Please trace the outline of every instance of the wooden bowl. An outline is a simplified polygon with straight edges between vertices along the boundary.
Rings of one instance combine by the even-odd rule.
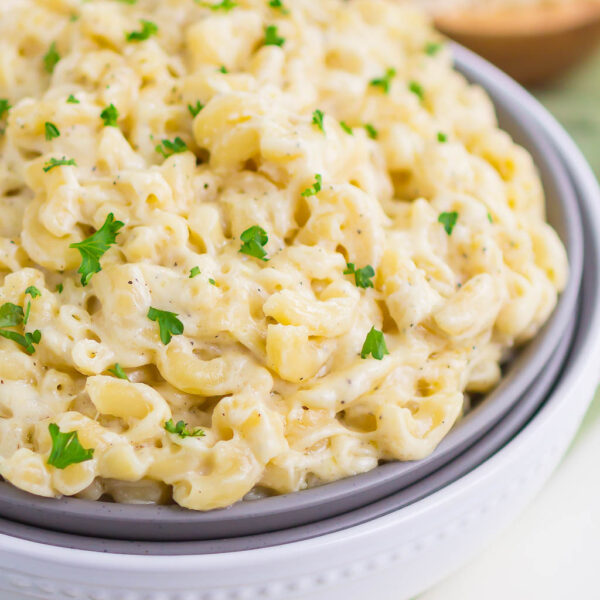
[[[439,15],[435,18],[436,25],[441,32],[491,61],[520,82],[528,85],[544,83],[561,74],[591,52],[600,41],[600,2],[592,0],[574,0],[569,3],[552,6],[527,7],[502,11],[479,10]]]

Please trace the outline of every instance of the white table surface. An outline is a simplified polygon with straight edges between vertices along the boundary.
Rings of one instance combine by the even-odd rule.
[[[600,600],[600,392],[591,407],[576,439],[568,453],[548,484],[522,516],[472,562],[428,592],[420,596],[418,600]]]

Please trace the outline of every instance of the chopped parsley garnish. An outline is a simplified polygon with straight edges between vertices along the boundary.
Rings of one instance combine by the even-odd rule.
[[[190,277],[190,279],[200,275],[201,272],[199,267],[198,266],[194,266],[190,271],[189,279]]]
[[[371,287],[373,289],[374,285],[371,279],[376,274],[371,264],[356,270],[354,263],[347,263],[347,267],[343,273],[350,275],[354,275],[355,281],[355,285],[365,289]]]
[[[112,103],[101,112],[100,117],[103,121],[105,127],[111,126],[112,127],[118,127],[117,122],[119,115],[117,108]]]
[[[409,84],[409,90],[417,96],[418,96],[421,101],[424,99],[425,95],[424,89],[421,84],[415,81],[411,81]]]
[[[230,11],[237,6],[237,3],[232,0],[222,0],[219,2],[214,4],[209,2],[201,2],[198,0],[195,1],[203,7],[209,8],[214,11],[222,10],[226,12]]]
[[[218,70],[218,71],[224,74],[226,74],[228,73],[228,69],[223,65],[222,64]]]
[[[24,312],[23,323],[25,325],[27,324],[29,319],[31,308],[31,301],[28,301]]]
[[[434,56],[435,55],[443,48],[443,44],[438,42],[430,42],[426,44],[425,49],[425,53],[430,56]]]
[[[114,367],[109,369],[108,368],[108,372],[114,375],[118,378],[129,381],[129,379],[127,375],[122,368],[119,363],[115,363]]]
[[[170,419],[164,423],[164,429],[169,433],[177,435],[182,439],[190,437],[204,437],[205,435],[204,431],[200,427],[192,431],[187,429],[187,425],[184,421],[180,420],[175,424],[173,420],[174,419]]]
[[[41,293],[37,287],[33,286],[29,286],[25,291],[25,295],[30,295],[32,299],[41,296]],[[31,309],[31,301],[28,301],[24,312],[23,323],[24,325],[28,323],[30,313]]]
[[[84,287],[88,284],[93,274],[101,271],[100,259],[110,247],[116,243],[116,237],[119,231],[125,224],[120,221],[115,221],[113,213],[109,213],[102,227],[89,237],[80,242],[70,244],[69,248],[75,248],[80,252],[82,261],[78,271],[81,275],[81,282]]]
[[[209,280],[208,280],[211,285],[216,286],[216,282],[213,278],[209,278]]]
[[[285,7],[283,1],[281,0],[269,0],[268,4],[271,8],[275,9],[279,9],[283,14],[288,14],[289,10]]]
[[[71,465],[87,461],[93,459],[94,449],[84,449],[79,440],[77,431],[65,433],[61,433],[59,427],[55,423],[51,423],[48,428],[52,441],[52,449],[49,457],[46,463],[59,469],[64,469]]]
[[[19,306],[9,302],[4,304],[0,308],[0,327],[12,327],[20,325],[23,321],[24,316],[23,309]]]
[[[491,214],[489,211],[487,214],[488,221],[491,223],[493,223],[493,219]]]
[[[11,106],[8,100],[6,99],[0,99],[0,119],[4,118],[5,114],[6,114],[10,111]]]
[[[197,101],[196,105],[188,104],[188,109],[193,118],[195,118],[204,107],[204,105],[199,101]]]
[[[33,286],[29,286],[26,290],[24,294],[29,295],[34,299],[41,296],[41,292],[40,291],[37,287]]]
[[[353,135],[353,130],[348,124],[343,121],[341,121],[340,124],[341,127],[347,134],[352,135]]]
[[[49,122],[45,122],[45,138],[48,142],[49,141],[55,138],[60,137],[60,132],[57,127],[53,123]]]
[[[368,123],[364,125],[364,127],[369,137],[374,140],[377,139],[379,134],[377,129],[371,124]]]
[[[116,0],[118,1],[125,4],[133,5],[137,3],[137,0]]]
[[[437,137],[438,142],[443,143],[447,142],[448,138],[446,134],[442,132],[438,132]]]
[[[160,339],[164,345],[168,345],[172,339],[172,335],[181,335],[184,330],[184,325],[177,317],[179,316],[175,313],[161,310],[151,307],[146,315],[151,321],[158,322],[160,333]]]
[[[62,294],[64,287],[62,283],[60,283],[56,285],[56,291],[60,294]]]
[[[54,168],[60,166],[77,166],[75,159],[67,159],[64,157],[60,159],[52,158],[47,162],[45,164],[43,168],[43,172],[48,172]]]
[[[140,22],[142,26],[140,31],[133,31],[126,34],[126,40],[130,42],[135,41],[133,42],[144,41],[150,37],[158,33],[158,26],[154,22],[142,19]]]
[[[442,212],[438,218],[438,222],[442,224],[448,236],[450,236],[457,222],[459,214],[455,211],[450,212]]]
[[[161,144],[159,144],[155,147],[155,151],[161,154],[165,159],[177,153],[182,153],[188,150],[186,143],[179,137],[176,137],[173,142],[167,139],[162,140]]]
[[[75,104],[80,104],[80,101],[72,94],[70,94],[66,102],[68,103]]]
[[[262,260],[267,262],[266,251],[264,248],[268,241],[268,236],[265,230],[256,225],[249,228],[242,233],[240,237],[242,244],[239,252]]]
[[[325,133],[324,122],[324,115],[323,111],[317,109],[313,112],[312,119],[312,124],[317,126],[323,133]]]
[[[385,341],[384,336],[382,332],[372,327],[367,335],[361,351],[361,358],[365,359],[370,353],[376,360],[382,360],[385,355],[389,354]]]
[[[315,195],[322,190],[322,176],[319,174],[315,174],[315,183],[311,186],[303,191],[301,194],[303,197],[307,197]]]
[[[44,67],[47,72],[51,74],[54,72],[55,67],[61,58],[59,54],[56,49],[56,44],[57,43],[53,42],[50,47],[48,51],[43,58],[44,63]]]
[[[4,329],[0,329],[0,336],[13,341],[22,346],[29,355],[35,352],[34,344],[38,344],[41,339],[41,333],[38,329],[31,333],[26,333],[23,335],[14,331]],[[14,327],[25,323],[25,315],[21,307],[11,303],[5,303],[0,309],[0,327]]]
[[[384,76],[383,77],[374,79],[370,81],[370,85],[376,87],[380,87],[384,93],[388,94],[391,88],[392,81],[396,74],[396,70],[393,68],[388,68]]]
[[[270,25],[265,28],[265,35],[264,44],[265,46],[274,45],[279,47],[283,46],[285,42],[285,38],[278,36],[278,27],[274,25]]]

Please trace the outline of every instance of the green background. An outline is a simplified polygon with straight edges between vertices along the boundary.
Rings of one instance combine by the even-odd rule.
[[[586,155],[597,175],[600,176],[600,50],[592,57],[572,71],[568,75],[544,88],[531,90],[561,122],[570,133]]]

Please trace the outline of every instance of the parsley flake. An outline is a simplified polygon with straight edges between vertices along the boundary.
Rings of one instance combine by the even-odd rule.
[[[8,99],[0,99],[0,119],[4,118],[5,114],[6,114],[10,111],[11,106]]]
[[[62,157],[61,159],[52,158],[46,162],[43,168],[43,172],[48,172],[54,168],[60,166],[77,166],[75,159],[66,159],[66,157]]]
[[[353,130],[348,124],[343,121],[341,121],[340,124],[340,126],[347,134],[352,135],[353,135]]]
[[[129,381],[129,379],[127,375],[122,368],[119,363],[115,363],[114,367],[109,369],[108,368],[108,372],[114,375],[118,378]]]
[[[24,325],[28,322],[31,309],[31,301],[28,301],[24,313],[23,323]]]
[[[162,140],[161,144],[159,144],[155,147],[155,151],[159,153],[166,159],[173,155],[178,153],[182,153],[188,150],[186,143],[179,137],[176,137],[173,142],[167,139]]]
[[[487,218],[490,223],[493,223],[493,219],[491,214],[489,211],[487,214]]]
[[[357,269],[356,268],[354,263],[347,263],[347,267],[343,273],[350,275],[354,275],[356,286],[364,289],[375,287],[371,279],[375,274],[374,268],[370,265]]]
[[[228,69],[223,65],[221,65],[221,67],[217,70],[221,73],[226,74],[228,73]]]
[[[103,121],[105,127],[111,126],[112,127],[118,127],[117,122],[119,115],[117,108],[112,103],[101,112],[100,117]]]
[[[415,81],[411,81],[409,84],[409,91],[410,91],[416,95],[421,101],[424,100],[425,94],[424,88],[423,88],[421,84]]]
[[[172,339],[172,335],[179,335],[183,334],[184,326],[182,322],[177,317],[179,316],[175,313],[161,310],[151,307],[146,315],[151,321],[158,322],[161,340],[164,345],[168,345]]]
[[[301,194],[303,197],[307,197],[315,195],[322,190],[322,176],[319,174],[315,174],[315,183],[311,186],[303,191]]]
[[[214,11],[222,10],[226,12],[230,11],[237,6],[236,2],[232,0],[222,0],[218,3],[214,4],[207,2],[200,2],[196,0],[197,3],[204,7],[209,8]]]
[[[430,42],[426,44],[425,49],[425,53],[430,56],[434,56],[435,55],[443,48],[443,44],[438,42]]]
[[[385,355],[389,354],[385,341],[384,336],[382,332],[372,327],[367,335],[361,351],[361,358],[365,359],[370,353],[376,360],[382,360]]]
[[[194,266],[190,271],[189,279],[190,277],[190,279],[195,277],[201,274],[200,268],[198,266]]]
[[[377,139],[379,134],[377,129],[371,124],[368,123],[364,125],[364,127],[369,137],[374,140]]]
[[[0,336],[13,341],[22,346],[29,355],[34,354],[35,351],[34,344],[39,344],[42,336],[40,331],[36,330],[31,333],[28,332],[23,335],[15,331],[0,329]]]
[[[385,73],[384,77],[374,79],[370,81],[370,85],[376,87],[380,87],[385,94],[388,94],[391,88],[392,81],[396,74],[396,70],[393,68],[388,68]]]
[[[279,9],[283,14],[289,14],[289,11],[285,6],[282,0],[269,0],[268,4],[271,8],[275,9]]]
[[[438,132],[437,134],[437,138],[438,142],[443,143],[447,142],[448,138],[446,134],[442,132]]]
[[[282,47],[285,42],[285,38],[278,36],[278,27],[274,25],[270,25],[265,28],[265,34],[264,45],[267,46],[272,45]]]
[[[199,101],[197,101],[196,105],[188,104],[188,106],[187,107],[189,111],[193,118],[195,118],[204,107],[204,105]]]
[[[34,299],[41,296],[41,292],[40,291],[37,287],[33,286],[29,286],[26,290],[24,294],[29,295]]]
[[[312,119],[312,124],[317,126],[323,133],[325,133],[324,122],[324,115],[323,111],[317,109],[313,112]]]
[[[256,225],[249,228],[242,233],[240,237],[242,242],[239,252],[260,259],[264,261],[268,261],[264,247],[268,241],[268,236],[265,230]]]
[[[60,283],[56,285],[56,291],[60,294],[62,294],[64,287],[62,283]]]
[[[130,42],[135,42],[144,41],[148,39],[152,36],[158,34],[158,26],[154,22],[142,19],[140,22],[142,26],[140,31],[133,31],[126,34],[126,40]]]
[[[209,280],[208,280],[211,285],[215,286],[217,285],[215,280],[213,278],[209,278]]]
[[[442,224],[448,236],[450,236],[457,222],[459,214],[455,211],[450,212],[442,212],[438,218],[438,222]]]
[[[70,94],[66,102],[68,103],[75,104],[80,104],[80,101],[72,94]]]
[[[0,327],[4,328],[7,327],[14,327],[20,325],[23,321],[24,316],[23,309],[19,306],[9,302],[4,304],[0,308]]]
[[[81,282],[84,287],[88,284],[93,274],[101,271],[100,259],[110,247],[116,243],[116,237],[119,231],[125,224],[120,221],[115,221],[113,213],[109,213],[102,227],[89,237],[80,242],[70,244],[70,248],[78,249],[81,255],[82,261],[78,271],[81,275]]]
[[[55,67],[61,58],[59,54],[56,49],[56,44],[57,43],[53,42],[50,47],[48,51],[43,58],[44,63],[44,67],[47,72],[51,74],[54,72]]]
[[[177,435],[182,439],[190,437],[204,437],[205,435],[204,431],[200,427],[192,431],[187,429],[187,425],[184,421],[180,420],[175,424],[173,420],[174,419],[170,419],[164,423],[164,429],[169,433]]]
[[[64,469],[72,464],[76,464],[93,459],[94,449],[85,449],[78,440],[78,431],[73,431],[66,433],[61,433],[57,424],[51,423],[48,428],[52,441],[52,450],[46,463],[59,469]]]
[[[30,295],[32,299],[41,296],[41,293],[37,287],[33,286],[29,286],[25,291],[25,295]],[[31,309],[31,301],[28,301],[24,312],[23,323],[25,326],[28,322]]]
[[[45,138],[48,142],[49,141],[55,138],[60,137],[60,132],[57,127],[53,123],[49,122],[45,122]]]

